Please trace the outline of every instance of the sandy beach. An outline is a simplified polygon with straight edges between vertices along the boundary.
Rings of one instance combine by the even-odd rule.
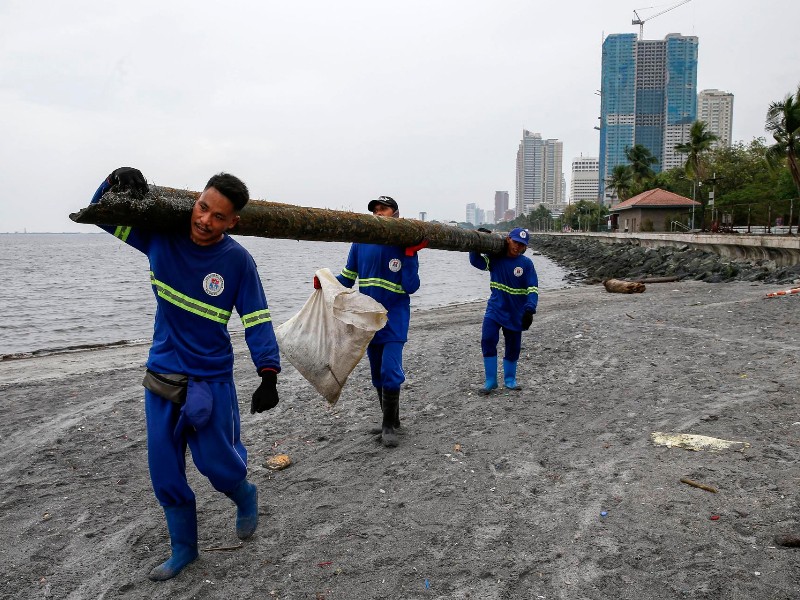
[[[147,345],[0,362],[0,454],[1,598],[28,599],[307,598],[318,599],[412,598],[537,599],[790,599],[800,597],[800,550],[775,544],[775,535],[800,531],[800,418],[798,386],[800,347],[800,295],[767,299],[764,294],[791,286],[686,281],[648,285],[645,294],[608,294],[600,284],[543,292],[531,331],[525,333],[518,376],[525,389],[481,397],[482,369],[479,341],[484,302],[413,312],[405,359],[408,380],[401,397],[402,432],[399,448],[385,449],[370,431],[380,417],[365,358],[352,374],[339,402],[330,408],[287,362],[279,379],[280,405],[268,414],[249,415],[249,397],[257,382],[243,340],[236,339],[236,368],[244,440],[250,452],[250,477],[260,490],[260,523],[256,536],[240,545],[234,530],[235,506],[189,466],[189,479],[197,494],[201,557],[174,579],[160,584],[147,580],[148,570],[169,554],[164,516],[151,491],[147,469],[141,380]],[[697,434],[739,443],[727,449],[694,451],[654,444],[653,432]],[[294,465],[274,473],[264,462],[277,453],[288,453]],[[707,486],[711,491],[681,482],[682,477]]]

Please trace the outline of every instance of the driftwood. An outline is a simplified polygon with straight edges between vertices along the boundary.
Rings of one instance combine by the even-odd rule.
[[[609,279],[602,282],[607,292],[616,293],[641,293],[645,291],[645,285],[640,282],[625,281],[617,279]]]
[[[711,486],[706,485],[695,481],[688,478],[681,478],[680,480],[681,482],[700,489],[713,493],[718,493],[717,489]]]
[[[240,213],[240,221],[229,233],[236,235],[302,240],[336,242],[357,242],[401,246],[414,246],[427,239],[429,248],[464,252],[469,251],[496,253],[504,249],[504,238],[498,235],[463,229],[452,226],[409,219],[380,217],[368,214],[305,207],[255,200],[251,200]],[[150,186],[150,190],[144,199],[133,199],[126,193],[107,192],[100,201],[70,215],[71,219],[77,223],[115,226],[131,226],[166,232],[188,231],[192,207],[200,192],[155,186]]]

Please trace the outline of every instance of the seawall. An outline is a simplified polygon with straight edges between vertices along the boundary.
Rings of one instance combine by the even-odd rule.
[[[649,248],[672,247],[678,248],[685,247],[713,253],[725,258],[753,262],[768,260],[774,262],[777,267],[785,267],[800,263],[800,236],[736,234],[626,233],[581,233],[571,232],[569,233],[536,233],[535,235],[549,235],[575,239],[579,238],[592,239],[605,244],[624,244]]]

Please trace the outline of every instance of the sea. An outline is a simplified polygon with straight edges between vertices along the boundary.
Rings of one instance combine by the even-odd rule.
[[[145,256],[107,233],[100,231],[96,233],[40,233],[0,234],[0,256],[4,283],[0,288],[0,305],[5,307],[0,316],[0,360],[5,360],[148,341],[152,335],[155,301],[149,281],[149,267]],[[284,323],[301,308],[313,291],[312,279],[317,269],[328,268],[337,275],[346,262],[349,243],[299,241],[238,236],[236,240],[249,250],[258,265],[274,324]],[[487,299],[489,294],[489,275],[470,266],[467,253],[425,249],[420,252],[420,290],[412,296],[412,311],[424,310],[447,305]],[[528,249],[527,255],[533,260],[542,290],[568,287],[565,270],[547,258]],[[241,332],[243,326],[235,314],[228,325],[231,333]]]

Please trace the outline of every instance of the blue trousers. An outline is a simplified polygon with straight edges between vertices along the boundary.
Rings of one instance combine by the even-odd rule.
[[[374,387],[395,391],[399,391],[401,384],[406,380],[402,366],[403,342],[388,342],[383,344],[369,344],[367,350],[370,366],[372,383]]]
[[[499,323],[488,317],[484,317],[482,328],[481,345],[483,357],[488,357],[497,356],[497,347],[499,340],[499,335],[501,328],[505,341],[505,354],[504,359],[515,363],[520,357],[522,332],[513,330],[503,327]]]
[[[247,476],[247,452],[240,438],[240,418],[237,398],[234,383],[208,382],[213,394],[213,409],[208,423],[198,431],[188,425],[176,438],[174,434],[180,411],[180,406],[155,394],[149,390],[145,389],[145,409],[147,433],[148,462],[153,490],[158,501],[164,507],[180,505],[194,501],[195,496],[186,479],[186,449],[188,445],[198,471],[205,476],[216,490],[224,493],[232,491]]]

